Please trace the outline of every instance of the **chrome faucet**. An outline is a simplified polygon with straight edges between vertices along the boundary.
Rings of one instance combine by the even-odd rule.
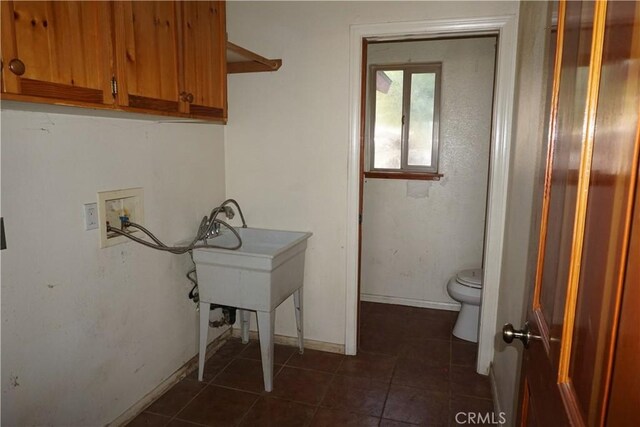
[[[206,235],[206,239],[215,237],[219,235],[221,230],[220,225],[221,225],[220,221],[216,219],[219,214],[224,213],[227,219],[232,219],[235,215],[235,210],[230,206],[226,206],[229,204],[234,204],[239,212],[242,222],[242,227],[245,228],[247,227],[242,211],[238,203],[233,199],[228,199],[219,206],[213,209],[211,212],[207,222],[208,227],[208,231]]]

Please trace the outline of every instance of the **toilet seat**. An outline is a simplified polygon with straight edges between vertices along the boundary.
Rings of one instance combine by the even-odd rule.
[[[456,282],[463,286],[476,289],[482,289],[482,269],[470,269],[468,270],[464,270],[459,272],[456,277]]]

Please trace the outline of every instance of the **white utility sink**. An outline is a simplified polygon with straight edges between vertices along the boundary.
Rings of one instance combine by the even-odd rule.
[[[239,249],[235,250],[212,248],[194,249],[193,258],[196,265],[200,303],[200,338],[199,379],[202,379],[207,341],[210,303],[231,306],[240,309],[239,317],[241,321],[243,343],[248,341],[250,311],[256,311],[258,323],[265,387],[266,391],[272,391],[273,355],[273,332],[276,307],[293,294],[300,352],[303,352],[302,298],[305,252],[307,240],[312,234],[308,232],[283,231],[253,228],[237,228],[243,243]],[[234,233],[227,231],[207,242],[211,244],[233,247],[237,242]]]

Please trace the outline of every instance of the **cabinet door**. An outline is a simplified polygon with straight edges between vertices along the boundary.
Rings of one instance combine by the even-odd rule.
[[[187,1],[182,3],[184,46],[184,68],[185,74],[184,89],[188,96],[189,110],[190,115],[206,119],[217,119],[226,120],[227,87],[226,78],[226,42],[225,5],[224,1]]]
[[[179,2],[167,1],[114,1],[116,58],[118,90],[118,105],[125,107],[171,113],[175,113],[181,110],[179,96],[181,84],[180,57],[181,27]]]
[[[109,2],[1,1],[2,25],[2,89],[4,93],[21,95],[20,99],[50,102],[69,101],[73,104],[112,104],[114,100],[111,91],[111,63],[112,51],[110,25],[111,15]]]

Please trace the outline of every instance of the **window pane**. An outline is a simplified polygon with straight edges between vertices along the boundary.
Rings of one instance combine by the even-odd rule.
[[[403,83],[403,71],[398,69],[393,71],[377,71],[376,75],[375,120],[375,126],[373,139],[374,143],[374,168],[393,169],[400,169],[401,165],[402,107]]]
[[[410,117],[408,145],[408,165],[415,166],[431,166],[434,110],[435,98],[435,73],[412,73],[411,79]]]

